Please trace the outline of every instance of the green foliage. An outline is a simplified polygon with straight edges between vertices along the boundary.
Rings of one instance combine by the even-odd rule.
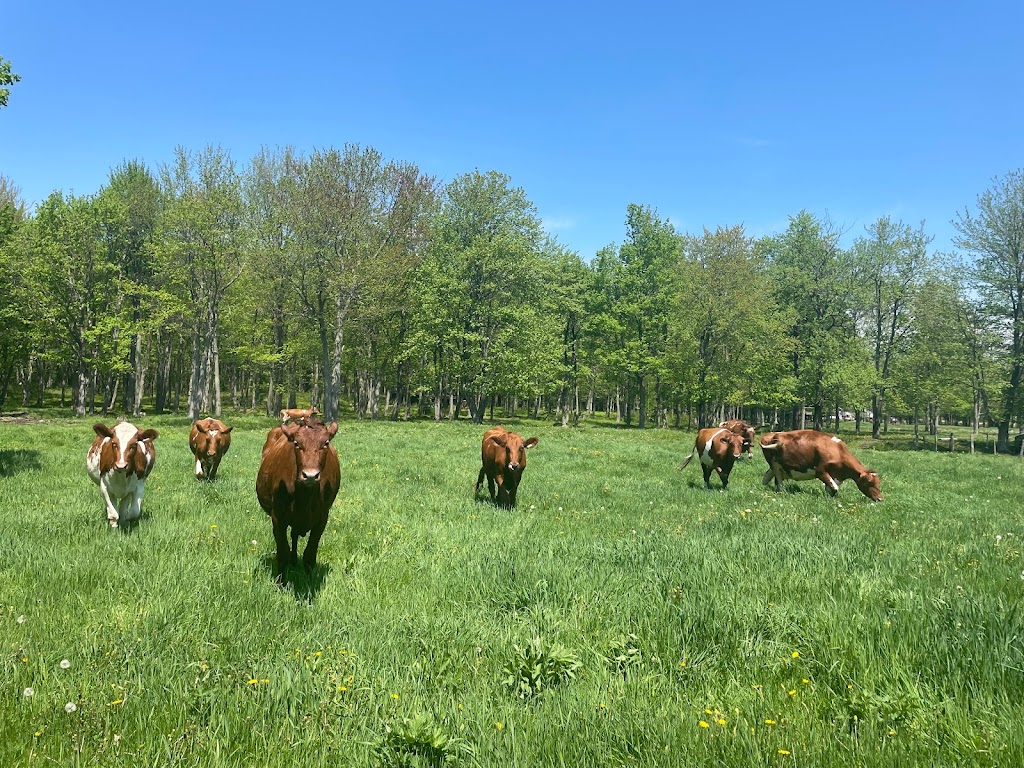
[[[547,691],[558,684],[575,679],[577,671],[582,667],[582,662],[574,652],[559,644],[550,642],[539,636],[535,636],[527,645],[514,645],[510,658],[503,668],[504,675],[503,684],[519,698],[528,699]]]
[[[465,739],[449,736],[444,726],[428,715],[417,713],[411,718],[405,718],[400,723],[385,726],[384,736],[375,748],[374,756],[380,765],[404,767],[457,765],[465,759],[474,757],[475,751]]]
[[[11,63],[0,56],[0,86],[8,86],[20,81],[21,76],[11,71]],[[10,89],[6,87],[0,87],[0,107],[6,107],[9,101]]]

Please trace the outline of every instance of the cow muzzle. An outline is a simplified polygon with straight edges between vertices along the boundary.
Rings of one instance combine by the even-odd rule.
[[[518,464],[520,463],[509,463],[508,467],[510,471],[514,472],[518,470],[520,465]]]
[[[306,484],[313,484],[319,481],[320,473],[319,471],[310,471],[302,470],[300,477],[301,481]]]

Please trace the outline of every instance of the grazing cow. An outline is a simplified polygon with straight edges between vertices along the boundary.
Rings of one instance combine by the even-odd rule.
[[[510,432],[499,426],[484,433],[481,450],[482,464],[474,490],[474,495],[479,493],[484,478],[486,475],[491,501],[510,509],[515,506],[517,490],[527,463],[526,450],[538,445],[538,437],[532,437],[524,441],[518,433]],[[495,483],[497,483],[497,495],[495,491]]]
[[[303,563],[310,573],[315,566],[318,546],[327,523],[329,510],[339,492],[340,470],[337,453],[331,441],[339,429],[336,421],[325,427],[322,421],[310,419],[299,424],[290,424],[272,429],[264,446],[256,482],[257,497],[262,508],[271,517],[276,545],[279,583],[285,583],[289,563],[297,560],[297,543],[299,537],[308,533],[309,538],[303,554]],[[291,527],[290,559],[287,529]]]
[[[158,436],[158,432],[152,429],[140,430],[129,422],[122,422],[113,428],[108,427],[101,423],[94,424],[93,429],[97,436],[91,446],[86,457],[86,465],[89,476],[100,487],[110,527],[117,528],[119,524],[134,521],[140,516],[145,482],[155,464],[155,448],[153,442]]]
[[[764,476],[763,483],[767,486],[774,477],[776,491],[782,490],[782,479],[803,480],[818,478],[832,497],[838,493],[840,482],[853,479],[861,492],[873,501],[882,502],[879,477],[876,471],[867,468],[855,458],[847,446],[839,437],[814,430],[805,429],[782,432],[770,432],[760,438],[761,449],[770,468]]]
[[[222,458],[230,448],[232,427],[215,418],[208,418],[194,421],[189,438],[189,446],[196,459],[195,470],[196,479],[203,479],[214,480]]]
[[[723,427],[701,429],[698,433],[694,448],[679,468],[684,469],[690,462],[695,454],[699,455],[706,489],[711,490],[710,479],[713,471],[717,472],[723,487],[723,491],[727,489],[730,474],[736,459],[742,456],[744,441],[744,436]]]
[[[752,459],[752,446],[755,438],[756,428],[745,421],[737,419],[726,421],[718,425],[744,437],[743,449],[747,453],[747,457]]]
[[[316,407],[312,407],[309,409],[302,409],[298,408],[292,409],[282,409],[280,412],[281,421],[282,425],[287,424],[290,420],[301,423],[312,416],[318,415],[318,411]]]

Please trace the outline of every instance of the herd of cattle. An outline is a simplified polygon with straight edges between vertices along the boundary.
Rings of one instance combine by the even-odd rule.
[[[339,429],[336,422],[326,425],[315,408],[281,410],[281,424],[270,430],[263,447],[256,482],[257,500],[273,522],[279,582],[284,582],[289,564],[297,561],[298,537],[310,535],[302,559],[307,569],[315,567],[318,547],[341,482],[338,455],[331,441]],[[155,465],[157,431],[122,422],[112,428],[98,423],[93,426],[96,436],[85,461],[90,478],[99,486],[110,526],[116,528],[139,518],[146,480]],[[811,429],[763,434],[759,442],[769,468],[763,479],[765,486],[774,479],[776,490],[782,490],[782,480],[819,479],[833,497],[844,480],[853,480],[862,493],[873,501],[882,501],[878,473],[860,464],[840,438]],[[517,491],[527,463],[527,449],[537,446],[538,437],[523,438],[498,426],[484,433],[481,451],[482,464],[474,490],[477,495],[486,476],[491,502],[510,508],[515,506]],[[679,469],[685,468],[695,455],[699,456],[707,489],[714,471],[726,490],[734,462],[745,453],[751,458],[756,429],[741,419],[700,430],[693,449]],[[215,418],[194,421],[189,438],[197,479],[215,480],[221,460],[230,447],[232,427]]]

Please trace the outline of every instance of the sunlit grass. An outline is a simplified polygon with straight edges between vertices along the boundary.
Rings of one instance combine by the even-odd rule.
[[[788,484],[780,495],[762,486],[763,458],[737,463],[728,492],[704,491],[699,468],[676,469],[693,444],[693,433],[521,425],[520,431],[538,436],[514,511],[473,498],[482,426],[343,422],[336,442],[342,463],[342,488],[322,542],[317,572],[285,591],[274,586],[272,530],[254,495],[255,473],[269,420],[243,417],[215,484],[196,482],[183,419],[148,419],[162,433],[140,523],[129,533],[107,530],[98,492],[84,471],[92,421],[0,426],[0,765],[227,765],[470,764],[491,765],[1014,765],[1024,763],[1024,562],[1021,557],[1024,464],[1014,457],[878,450],[845,435],[861,459],[881,472],[885,503],[874,506],[848,482],[833,501],[814,483]],[[524,658],[544,669],[531,684]]]

